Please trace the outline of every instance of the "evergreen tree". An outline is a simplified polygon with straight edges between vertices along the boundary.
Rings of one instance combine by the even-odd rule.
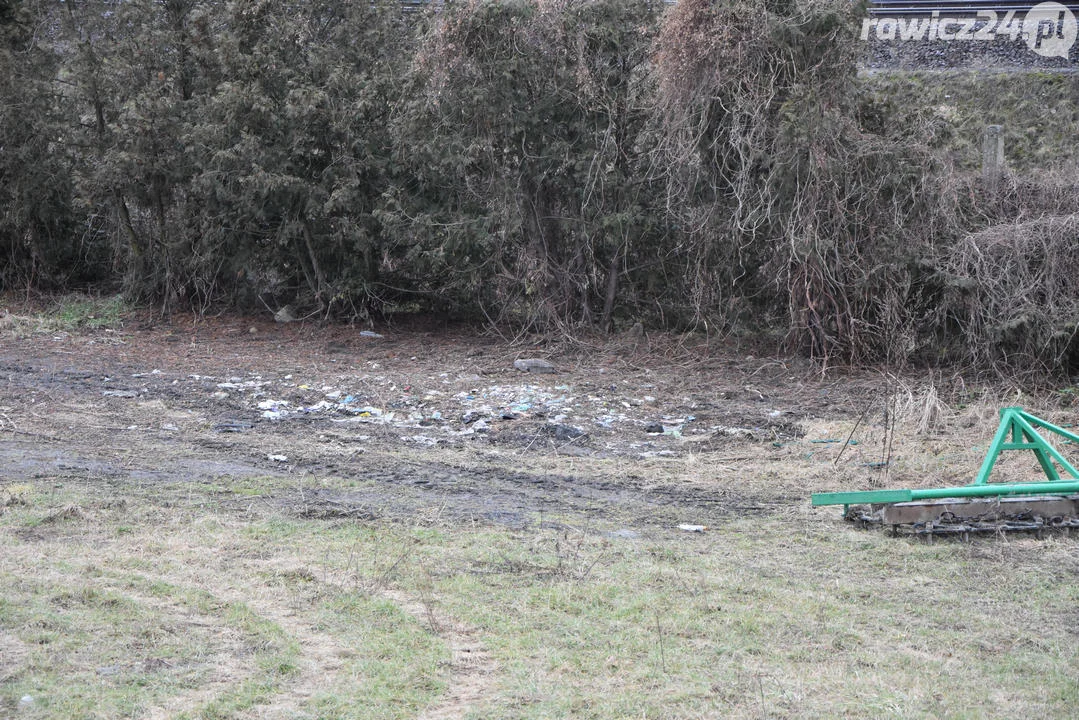
[[[387,116],[395,95],[396,67],[406,55],[400,48],[409,38],[397,4],[314,2],[297,5],[270,0],[258,4],[236,3],[228,5],[227,32],[221,40],[222,80],[209,98],[189,139],[200,166],[193,185],[203,207],[202,232],[226,247],[230,276],[254,278],[260,288],[290,296],[326,312],[366,313],[368,304],[377,301],[381,231],[377,216],[378,202],[388,187],[389,138]]]
[[[64,130],[56,111],[54,78],[57,71],[55,56],[47,52],[32,31],[41,9],[24,0],[0,0],[0,259],[0,290],[17,285],[45,289],[55,288],[86,279],[88,272],[73,222],[71,180],[62,140]]]
[[[398,155],[410,170],[390,211],[396,238],[412,264],[427,273],[429,291],[504,321],[542,329],[573,323],[609,323],[627,254],[656,223],[642,208],[642,186],[635,178],[638,136],[647,115],[641,88],[658,6],[647,1],[547,2],[472,2],[451,6],[428,33],[412,67],[409,92],[396,119]]]

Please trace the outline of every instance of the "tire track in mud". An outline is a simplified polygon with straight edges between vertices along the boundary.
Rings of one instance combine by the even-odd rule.
[[[397,519],[412,518],[433,507],[442,519],[458,522],[480,521],[517,528],[529,527],[538,515],[567,513],[597,520],[614,519],[645,525],[667,524],[687,511],[714,516],[767,513],[798,502],[798,498],[758,497],[735,493],[728,489],[703,487],[687,483],[645,485],[630,478],[622,480],[545,472],[508,471],[499,467],[477,465],[466,468],[438,461],[404,460],[384,451],[324,470],[312,472],[299,463],[289,473],[258,461],[252,448],[225,446],[218,448],[202,445],[200,454],[168,442],[155,448],[155,457],[169,457],[168,464],[135,458],[118,460],[82,449],[0,440],[0,459],[10,480],[27,480],[41,477],[90,479],[97,478],[107,482],[182,483],[214,480],[219,478],[289,480],[308,475],[364,481],[359,488],[320,487],[280,492],[263,499],[287,512],[309,518]]]
[[[300,651],[296,663],[299,671],[293,676],[280,679],[280,686],[268,697],[239,716],[267,720],[306,717],[306,704],[320,689],[331,687],[352,651],[331,635],[314,629],[306,614],[280,598],[258,595],[265,589],[248,584],[231,584],[226,589],[195,572],[170,573],[160,579],[206,590],[218,601],[232,605],[245,607],[260,619],[276,625],[289,640],[296,643]],[[260,672],[242,659],[244,651],[222,653],[214,663],[214,678],[184,693],[171,696],[162,704],[147,711],[147,718],[167,718],[204,707]],[[222,621],[222,631],[227,631],[227,625]]]
[[[669,524],[689,511],[714,517],[775,512],[799,502],[798,498],[774,497],[761,498],[735,493],[727,489],[669,484],[647,486],[629,479],[618,480],[551,473],[510,472],[498,467],[461,468],[438,461],[398,463],[394,466],[366,466],[361,477],[368,483],[362,488],[317,488],[276,499],[279,506],[307,517],[364,517],[415,518],[419,509],[437,507],[439,517],[452,522],[473,522],[477,520],[522,529],[535,523],[538,516],[570,514],[596,520],[615,520],[643,526]]]
[[[384,591],[380,593],[419,622],[428,626],[447,646],[451,654],[447,691],[441,698],[427,707],[417,716],[417,720],[459,720],[478,707],[493,693],[493,679],[497,670],[497,664],[479,637],[478,630],[446,616],[436,616],[429,603],[413,601],[399,591]]]

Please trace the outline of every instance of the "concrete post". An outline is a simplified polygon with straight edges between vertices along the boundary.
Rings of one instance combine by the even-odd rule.
[[[1003,172],[1004,158],[1003,125],[988,125],[984,129],[982,171],[987,187],[991,190],[996,190]]]

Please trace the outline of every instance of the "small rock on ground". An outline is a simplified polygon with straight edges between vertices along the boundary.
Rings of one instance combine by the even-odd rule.
[[[582,437],[586,437],[587,433],[579,428],[567,425],[559,424],[549,424],[542,427],[543,433],[559,441],[571,441]]]
[[[556,373],[557,369],[555,365],[546,360],[540,359],[519,359],[514,361],[514,367],[518,370],[525,372],[540,373]]]

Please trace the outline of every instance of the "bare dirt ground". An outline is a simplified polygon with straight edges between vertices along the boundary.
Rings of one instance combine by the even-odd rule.
[[[223,318],[92,331],[7,333],[0,350],[0,456],[7,478],[90,477],[131,482],[280,476],[298,478],[296,495],[278,499],[306,516],[414,518],[433,511],[443,518],[514,525],[532,523],[539,513],[585,512],[648,524],[719,512],[750,512],[807,499],[785,494],[730,487],[731,465],[783,461],[815,421],[855,419],[882,384],[882,375],[871,373],[827,381],[809,363],[725,352],[721,343],[669,338],[643,343],[618,340],[595,345],[529,346],[474,334],[384,330],[377,337],[354,328],[268,323],[242,318]],[[671,485],[648,469],[690,454],[715,467],[718,481]],[[357,480],[354,493],[304,491],[302,478],[321,476]],[[558,372],[522,372],[513,361],[538,357],[551,361]]]

